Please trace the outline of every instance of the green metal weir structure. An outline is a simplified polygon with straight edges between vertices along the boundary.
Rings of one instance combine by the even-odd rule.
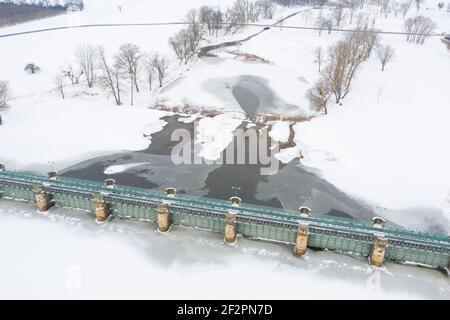
[[[288,244],[295,244],[299,222],[309,225],[308,247],[338,251],[366,256],[370,255],[374,241],[374,236],[381,233],[389,240],[385,255],[385,260],[400,263],[413,263],[438,268],[448,268],[450,263],[450,237],[446,235],[414,231],[391,225],[386,225],[382,229],[364,221],[313,214],[310,218],[293,211],[242,203],[239,207],[232,206],[228,201],[179,195],[171,197],[162,192],[140,188],[119,186],[111,188],[99,182],[80,180],[58,176],[53,179],[30,172],[7,171],[0,168],[0,197],[31,202],[35,202],[35,191],[37,186],[49,194],[55,206],[94,212],[95,206],[93,199],[100,196],[107,202],[112,217],[141,220],[157,223],[156,205],[162,202],[169,203],[172,224],[187,226],[223,234],[225,226],[225,214],[231,210],[236,213],[237,234],[249,238],[280,242]]]

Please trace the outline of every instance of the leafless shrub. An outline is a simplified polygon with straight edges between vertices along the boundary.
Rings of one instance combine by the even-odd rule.
[[[382,69],[382,71],[384,71],[386,64],[393,60],[393,59],[395,56],[395,50],[389,45],[384,45],[386,46],[380,45],[377,46],[377,51],[378,57],[381,63]]]
[[[64,75],[62,74],[56,74],[53,80],[55,85],[63,100],[65,99],[65,88]]]
[[[328,83],[325,79],[321,79],[323,80],[320,80],[315,84],[313,88],[308,91],[307,95],[312,105],[317,112],[323,111],[326,115],[328,113],[327,104],[330,98],[332,93],[329,87]]]
[[[73,66],[71,64],[67,64],[66,68],[62,71],[63,75],[67,78],[68,78],[71,83],[73,86],[80,83],[78,82],[83,74],[83,71],[81,70],[74,70]]]

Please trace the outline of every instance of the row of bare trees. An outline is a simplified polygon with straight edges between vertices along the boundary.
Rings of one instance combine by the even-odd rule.
[[[157,52],[149,54],[142,53],[140,48],[136,45],[131,43],[123,44],[113,56],[108,56],[105,49],[100,46],[97,47],[90,44],[83,44],[76,49],[76,65],[74,66],[69,64],[61,73],[55,76],[54,82],[63,99],[65,98],[64,88],[66,78],[74,86],[80,83],[80,79],[84,79],[88,87],[92,88],[97,82],[106,88],[113,97],[117,105],[122,105],[123,81],[129,81],[130,95],[130,104],[134,105],[134,92],[140,92],[140,80],[141,73],[145,72],[147,82],[151,91],[154,76],[158,79],[159,86],[162,87],[169,65],[169,60],[164,56]]]
[[[218,37],[220,32],[229,33],[235,32],[244,27],[246,23],[252,23],[256,22],[261,18],[271,19],[274,15],[275,6],[273,0],[260,0],[256,1],[248,0],[236,0],[231,7],[223,11],[218,7],[203,5],[199,10],[195,9],[190,10],[186,15],[185,20],[189,26],[178,32],[169,39],[169,43],[178,59],[180,63],[187,64],[198,51],[200,42],[206,34]]]
[[[430,36],[430,35],[437,27],[435,22],[431,19],[427,17],[421,16],[415,16],[417,17],[410,18],[405,21],[404,26],[405,30],[407,34],[407,41],[412,42],[418,44],[423,44],[426,38]]]
[[[321,71],[321,66],[324,60],[324,54],[321,47],[317,48],[315,52],[315,62],[319,64],[320,79],[308,93],[308,96],[312,104],[318,111],[322,110],[327,114],[327,103],[332,96],[338,105],[347,96],[350,91],[353,80],[363,62],[370,58],[375,49],[383,70],[387,64],[394,58],[395,52],[393,48],[388,45],[384,46],[380,44],[379,35],[374,29],[357,29],[352,32],[346,33],[343,39],[330,47],[327,53],[327,66]]]

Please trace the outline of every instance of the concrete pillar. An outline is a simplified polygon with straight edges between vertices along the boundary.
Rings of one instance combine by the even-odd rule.
[[[225,215],[225,227],[224,238],[224,242],[228,244],[234,244],[236,241],[237,236],[236,219],[236,213],[232,212],[233,211],[228,211]]]
[[[95,205],[95,209],[96,221],[99,222],[104,222],[109,218],[110,214],[109,207],[105,200],[101,198],[96,198],[94,199]]]
[[[303,256],[306,253],[307,249],[308,240],[309,234],[309,225],[303,223],[299,223],[297,231],[295,247],[294,251],[295,255],[299,256]]]
[[[157,208],[156,209],[157,213],[158,231],[163,233],[168,232],[171,226],[171,220],[169,210],[169,205],[166,203],[161,202],[157,204]]]
[[[49,210],[50,206],[50,198],[48,194],[44,191],[42,189],[42,191],[35,193],[36,205],[39,212],[46,212]]]
[[[374,235],[374,241],[370,257],[370,264],[373,266],[380,267],[383,265],[385,256],[386,249],[388,245],[388,239],[386,238],[382,235]]]
[[[57,176],[57,173],[53,171],[47,173],[47,177],[52,180],[56,180]]]
[[[104,183],[107,188],[114,189],[116,186],[116,180],[114,179],[108,179],[104,181]]]

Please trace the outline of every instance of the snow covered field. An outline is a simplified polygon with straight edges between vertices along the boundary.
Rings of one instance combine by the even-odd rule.
[[[425,299],[448,299],[450,295],[450,283],[443,272],[420,268],[390,264],[382,271],[375,271],[368,267],[366,259],[354,258],[331,253],[310,251],[305,258],[294,257],[289,246],[239,239],[235,247],[226,246],[220,235],[183,228],[173,228],[168,235],[158,234],[154,224],[113,219],[109,224],[98,226],[90,214],[53,208],[47,216],[38,215],[32,205],[1,201],[0,206],[0,249],[4,263],[0,264],[0,298],[48,298],[199,299]]]
[[[162,129],[165,123],[160,118],[170,113],[148,109],[152,100],[152,94],[145,90],[135,97],[134,107],[130,107],[126,91],[124,95],[124,104],[119,107],[115,106],[111,96],[98,87],[90,89],[83,85],[72,88],[67,84],[66,100],[62,101],[55,87],[54,76],[62,70],[67,63],[75,63],[75,49],[82,44],[103,45],[108,55],[112,55],[122,44],[131,42],[140,46],[143,52],[151,52],[155,50],[163,54],[173,55],[167,39],[183,26],[167,26],[165,27],[135,27],[78,29],[34,34],[0,39],[0,80],[8,80],[12,93],[11,108],[2,114],[4,125],[0,127],[0,158],[9,168],[24,169],[33,169],[43,171],[50,169],[49,163],[58,170],[96,154],[125,150],[138,150],[147,148],[149,140],[142,135],[149,135]],[[12,33],[58,26],[103,23],[127,23],[173,21],[182,21],[188,10],[212,2],[204,0],[178,1],[175,7],[171,1],[150,0],[136,0],[132,2],[115,0],[87,0],[85,11],[69,13],[64,15],[0,29],[0,34]],[[41,67],[41,73],[34,75],[27,74],[23,69],[25,65],[32,62]],[[216,0],[217,5],[231,3],[231,0]],[[122,5],[122,13],[117,9]]]

